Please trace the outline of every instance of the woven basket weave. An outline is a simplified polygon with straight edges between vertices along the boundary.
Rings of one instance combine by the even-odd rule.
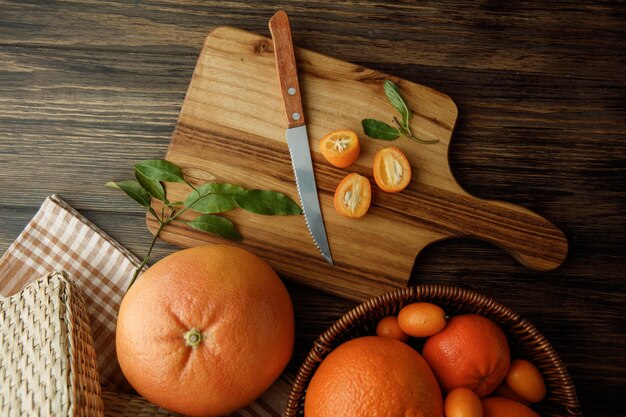
[[[84,302],[79,291],[63,273],[52,273],[33,282],[20,293],[1,300],[0,325],[1,338],[0,351],[0,412],[2,416],[103,416],[103,407],[92,339]]]
[[[544,417],[559,417],[580,416],[579,405],[574,386],[568,373],[554,349],[546,339],[531,323],[501,304],[497,303],[492,299],[476,292],[451,286],[437,285],[420,285],[391,292],[372,299],[356,307],[343,316],[317,339],[298,372],[290,393],[284,417],[302,416],[307,386],[316,369],[325,357],[335,348],[347,340],[362,336],[375,334],[376,325],[383,317],[397,313],[404,305],[417,301],[430,301],[443,307],[449,315],[472,313],[484,315],[499,324],[506,333],[514,355],[518,355],[531,361],[538,367],[545,379],[547,390],[546,398],[535,408]]]
[[[181,415],[161,408],[149,402],[140,396],[109,391],[105,389],[102,393],[103,400],[105,409],[104,413],[105,417],[184,417]]]

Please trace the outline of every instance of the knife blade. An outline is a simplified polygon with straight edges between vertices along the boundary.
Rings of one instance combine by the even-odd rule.
[[[329,264],[333,266],[333,261],[321,211],[314,174],[307,131],[304,117],[290,26],[287,14],[283,11],[279,11],[269,20],[269,28],[273,40],[277,71],[287,122],[286,136],[299,196],[303,208],[306,225],[318,249]]]

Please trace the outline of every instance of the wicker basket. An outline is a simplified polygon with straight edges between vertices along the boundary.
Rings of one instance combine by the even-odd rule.
[[[110,391],[105,389],[102,393],[103,400],[105,409],[104,412],[105,417],[184,417],[181,415],[161,408],[149,402],[141,396]]]
[[[79,291],[63,273],[53,273],[31,283],[20,293],[0,301],[0,414],[4,416],[68,416],[83,417],[103,415],[103,407],[92,339],[84,302]]]
[[[337,321],[317,339],[298,372],[291,390],[284,417],[303,416],[304,400],[307,386],[317,367],[328,353],[344,342],[357,337],[374,334],[377,322],[386,316],[398,313],[401,307],[414,301],[430,301],[443,307],[449,315],[469,313],[481,314],[491,319],[500,325],[507,335],[513,353],[532,361],[542,373],[546,382],[547,392],[546,398],[538,405],[537,410],[544,417],[580,416],[579,405],[574,386],[566,369],[554,349],[542,334],[530,323],[506,307],[479,293],[451,286],[437,285],[421,285],[402,289],[381,295],[355,307]]]

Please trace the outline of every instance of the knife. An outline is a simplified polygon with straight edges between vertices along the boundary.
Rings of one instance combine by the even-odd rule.
[[[318,249],[329,264],[333,266],[333,262],[322,216],[317,191],[309,145],[308,136],[304,117],[290,26],[287,14],[283,11],[279,11],[269,20],[269,28],[272,36],[279,82],[287,120],[286,136],[299,195],[303,208],[305,220],[309,231]]]

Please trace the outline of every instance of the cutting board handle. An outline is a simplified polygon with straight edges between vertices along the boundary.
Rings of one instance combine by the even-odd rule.
[[[295,59],[294,50],[289,20],[286,12],[281,10],[274,14],[269,23],[270,32],[272,36],[279,82],[286,115],[287,124],[289,128],[300,126],[305,124],[305,122]]]
[[[463,203],[463,208],[453,213],[456,232],[454,237],[469,237],[484,240],[502,248],[522,264],[531,269],[541,271],[551,270],[561,265],[567,256],[568,248],[568,242],[562,231],[547,219],[532,211],[521,206],[506,202],[482,199],[466,194]]]

